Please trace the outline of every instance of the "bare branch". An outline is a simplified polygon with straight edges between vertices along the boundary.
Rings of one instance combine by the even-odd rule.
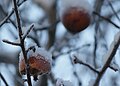
[[[7,15],[1,23],[0,21],[0,27],[7,22],[8,18],[11,22],[10,18],[13,14],[14,13],[14,9],[13,9],[10,14]],[[26,1],[28,0],[23,0],[19,5],[18,3],[18,7],[22,5],[25,1]]]
[[[59,20],[54,23],[52,25],[41,28],[38,28],[34,30],[36,31],[40,31],[52,29],[52,27],[56,26],[56,24],[60,22]]]
[[[62,55],[69,54],[71,52],[76,51],[84,47],[89,46],[91,45],[89,44],[85,44],[85,45],[72,49],[68,50],[70,51],[59,53],[58,55],[54,56],[54,58],[58,57]]]
[[[109,66],[109,68],[115,71],[115,72],[119,70],[118,69],[111,66]]]
[[[98,16],[107,21],[113,25],[117,28],[120,29],[120,26],[116,25],[114,22],[107,18],[103,16],[102,16],[98,13],[94,11],[93,13]]]
[[[111,62],[115,55],[118,48],[120,44],[120,30],[115,37],[113,42],[112,43],[110,48],[108,52],[104,58],[108,58],[102,69],[99,74],[95,82],[94,86],[98,86],[100,81],[108,67],[109,67]]]
[[[0,73],[0,76],[3,81],[4,82],[6,86],[9,86],[3,75]]]
[[[81,86],[82,84],[81,80],[79,79],[79,75],[76,70],[73,70],[73,74],[74,74],[74,76],[78,79],[78,84],[79,84],[79,86]],[[75,64],[73,63],[73,59],[72,58],[69,59],[71,60],[71,63],[73,65],[73,68],[75,68]],[[71,57],[71,56],[70,56]]]
[[[30,32],[34,27],[34,25],[33,23],[24,35],[23,34],[22,40],[23,40],[27,37]]]
[[[99,71],[98,71],[88,64],[85,63],[78,59],[77,58],[74,54],[74,59],[73,60],[75,64],[78,63],[86,66],[96,73],[99,74]]]
[[[27,77],[28,86],[32,86],[30,74],[30,72],[29,69],[30,71],[29,64],[27,59],[27,55],[25,49],[24,40],[22,40],[22,34],[23,36],[22,31],[21,24],[19,15],[18,8],[16,2],[16,0],[13,0],[14,8],[16,16],[17,24],[19,35],[19,37],[21,45],[22,52],[25,60],[26,65],[26,69]]]
[[[2,10],[1,10],[6,17],[7,15],[7,14],[4,10],[1,5],[0,6]],[[14,22],[9,18],[9,20],[13,25],[16,29],[17,28]],[[6,20],[6,22],[7,22],[7,21]]]
[[[21,46],[21,44],[19,43],[12,42],[7,40],[3,40],[4,43],[5,41],[5,43],[17,46]]]
[[[29,50],[31,50],[35,51],[35,46],[33,46],[29,47],[26,51],[27,54]]]
[[[120,23],[120,19],[118,15],[117,14],[117,13],[114,8],[110,1],[111,0],[107,0],[109,5],[110,5],[110,6],[116,17],[119,21]]]
[[[95,29],[94,42],[94,52],[93,50],[94,60],[93,58],[94,62],[93,60],[95,68],[97,67],[96,58],[97,57],[96,53],[98,45],[98,32],[99,28],[100,18],[96,16],[94,18],[96,23],[95,24]],[[95,3],[96,3],[94,7],[95,7],[95,11],[99,13],[101,13],[102,5],[103,7],[104,0],[96,0]]]

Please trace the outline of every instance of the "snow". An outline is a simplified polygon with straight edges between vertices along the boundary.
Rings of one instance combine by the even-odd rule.
[[[23,57],[23,55],[22,50],[19,55],[19,62],[21,62],[21,60],[25,59]]]
[[[28,36],[32,31],[34,27],[34,24],[32,24],[28,27],[23,27],[22,30],[22,35],[23,33],[22,37],[26,37],[26,34]]]
[[[28,28],[26,27],[22,27],[22,34],[26,33]]]
[[[1,65],[0,70],[1,74],[3,75],[9,86],[15,86],[14,83],[14,75],[13,77],[12,73],[15,73],[15,67],[14,69],[13,65],[9,65],[9,66],[3,63],[4,64],[0,64]],[[2,80],[0,76],[0,86],[6,86]],[[10,69],[10,70],[9,71],[9,69]]]
[[[111,68],[108,68],[105,73],[103,78],[101,79],[100,84],[99,86],[120,86],[119,82],[120,80],[118,79],[116,79],[120,77],[120,76],[119,72],[114,72],[116,71],[109,69]],[[113,83],[117,83],[117,85],[113,85]],[[115,79],[115,77],[116,77],[116,78]]]
[[[49,62],[52,66],[52,54],[44,49],[45,48],[36,48],[36,50],[34,54],[33,55],[39,54],[44,57],[45,60],[49,61]]]
[[[26,49],[27,49],[33,46],[37,46],[37,44],[33,42],[28,42],[30,43],[26,42],[26,47],[25,45]]]
[[[90,84],[87,86],[93,86],[95,82],[95,78],[93,79],[91,79],[88,84]]]
[[[55,75],[55,79],[58,79],[59,78],[67,81],[71,81],[74,86],[78,86],[78,80],[77,79],[74,75],[72,70],[74,70],[74,69],[71,63],[70,57],[67,55],[62,55],[64,56],[60,56],[60,57],[56,59],[55,64],[55,65],[52,69],[53,74]]]
[[[20,41],[19,37],[13,42],[18,43],[20,43]]]
[[[79,86],[74,84],[77,80],[74,76],[73,78],[72,70],[73,70],[71,63],[70,64],[68,57],[67,59],[65,58],[69,56],[64,56],[56,60],[55,68],[53,68],[55,72],[54,71],[55,76],[56,76],[65,80],[70,80],[73,84],[75,86]],[[111,84],[110,80],[112,75],[112,78],[114,75],[114,77],[118,76],[118,78],[116,82],[119,84],[116,86],[120,86],[120,75],[117,71],[117,74],[112,70],[108,68],[108,71],[107,69],[106,73],[101,82],[101,86],[106,86],[111,85]],[[92,44],[94,40],[93,36],[92,36],[94,31],[92,30],[88,30],[90,31],[83,31],[86,33],[80,34],[81,39],[76,46],[79,46],[87,42],[87,43],[91,43]],[[28,6],[31,7],[28,13],[26,13],[30,15],[28,16],[30,20],[35,21],[36,21],[43,15],[42,10],[41,12],[37,6],[36,7],[30,4],[32,6]],[[119,30],[117,29],[113,26],[111,24],[109,24],[105,26],[109,26],[106,28],[107,27],[102,27],[103,29],[107,29],[106,32],[107,32],[106,37],[107,45],[111,44],[112,38],[115,36],[113,35],[117,32],[114,30]],[[15,81],[11,78],[8,78],[13,76],[7,71],[8,69],[2,65],[1,66],[1,72],[4,76],[10,86],[14,86],[14,82],[11,81]],[[13,40],[13,37],[7,32],[9,31],[8,28],[12,29],[11,28],[11,25],[5,24],[5,25],[0,28],[3,28],[4,26],[4,31],[2,31],[0,32],[0,36],[1,38]],[[88,80],[90,76],[91,77],[95,77],[90,74],[86,74],[86,73],[84,70],[82,74],[79,70],[78,72],[79,74],[80,75],[78,76],[83,78],[79,78],[83,80],[82,82],[82,86],[87,86],[86,83],[87,82],[89,81],[91,85],[91,83],[95,80],[94,79],[90,80],[90,81]],[[14,52],[19,50],[13,47],[16,47],[11,45],[5,44],[4,45],[4,46],[3,45],[3,42],[0,43],[2,44],[1,47],[2,47],[5,47],[6,51]],[[116,57],[115,57],[117,62],[120,68],[120,48],[119,50]],[[65,2],[69,1],[67,2],[65,7],[69,5],[70,1],[75,2],[73,3],[72,4],[76,3],[77,5],[76,1],[79,2],[76,0],[60,0],[64,2]],[[57,34],[58,36],[60,36],[58,35],[63,36],[61,35],[62,31],[60,28],[61,28],[61,26],[62,25],[58,26],[60,30],[60,33],[58,29],[59,34]],[[61,6],[60,7],[60,11],[64,10],[63,9],[63,5],[65,5],[65,3]],[[119,25],[119,22],[115,20],[112,19],[115,23]],[[118,6],[115,3],[116,8],[119,9],[119,2],[118,4],[117,2]],[[108,9],[105,5],[105,9],[101,11],[104,11],[106,14],[105,10],[109,10]],[[48,3],[49,3],[50,0],[41,0]],[[81,67],[76,67],[76,69],[79,69],[83,70],[83,68]],[[5,83],[1,83],[1,86],[5,86],[6,85],[2,85]],[[90,3],[93,0],[89,0]],[[16,55],[12,53],[12,55],[13,55],[15,56]],[[90,54],[91,52],[93,50],[90,50]],[[89,57],[91,59],[92,59],[90,55]],[[3,53],[3,48],[2,49],[1,53],[2,51]],[[99,53],[105,52],[101,50],[102,52]],[[108,11],[106,12],[110,14]],[[91,27],[89,28],[93,28],[95,27]],[[25,14],[24,11],[23,14]],[[16,33],[15,33],[16,35],[18,34]],[[31,53],[33,52],[31,51],[30,51]],[[13,68],[10,69],[13,70]],[[19,41],[18,39],[18,41],[17,44]],[[100,55],[102,56],[101,53]],[[14,70],[13,72],[15,73]],[[85,0],[81,0],[83,1]],[[90,71],[86,71],[88,72]],[[52,84],[51,86],[53,86]],[[81,56],[82,58],[82,55]]]
[[[115,36],[114,42],[116,43],[120,38],[120,30]]]
[[[68,8],[73,7],[78,7],[82,9],[80,10],[84,10],[91,15],[91,14],[93,10],[93,8],[90,3],[86,0],[59,0],[58,7],[59,10],[60,8],[60,17]]]
[[[113,61],[110,65],[111,67],[118,71],[120,71],[120,69],[119,65],[114,62]]]
[[[69,81],[65,81],[61,79],[58,79],[56,83],[56,86],[73,86],[71,82]]]
[[[72,62],[76,64],[75,61],[76,59],[77,61],[77,59],[81,61],[85,61],[85,58],[82,56],[79,55],[81,54],[75,53],[71,55],[72,61]]]
[[[40,47],[35,46],[35,50],[36,48],[35,53],[33,50],[29,50],[27,54],[27,59],[29,59],[29,57],[33,56],[37,57],[38,54],[42,56],[41,59],[42,57],[52,65],[52,54],[47,51],[43,48],[38,48]],[[25,58],[22,57],[24,57],[22,52],[21,50],[19,57],[19,61],[20,61]]]

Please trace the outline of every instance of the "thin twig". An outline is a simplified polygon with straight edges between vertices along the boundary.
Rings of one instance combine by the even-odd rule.
[[[11,17],[14,12],[14,10],[11,10],[13,11],[9,14],[8,15],[8,16],[3,19],[4,20],[0,22],[0,27],[7,22],[7,20]]]
[[[6,40],[1,40],[4,42],[8,44],[14,45],[17,46],[22,46],[20,45],[22,44],[13,42]]]
[[[60,53],[57,55],[52,57],[54,57],[54,58],[58,57],[62,55],[68,54],[73,51],[76,51],[84,47],[89,46],[91,45],[89,44],[85,44],[85,45],[72,49],[68,50],[70,51]]]
[[[79,86],[83,85],[82,84],[81,80],[79,79],[79,75],[78,75],[76,70],[75,69],[75,63],[74,65],[73,60],[74,59],[70,58],[71,62],[72,65],[74,70],[73,71],[74,76],[77,78]],[[71,55],[70,56],[71,58]]]
[[[120,30],[115,37],[113,42],[112,43],[110,48],[108,52],[104,58],[108,58],[108,59],[104,65],[97,78],[95,82],[94,86],[99,86],[99,83],[105,72],[110,65],[111,62],[115,55],[118,48],[120,44]]]
[[[9,86],[3,75],[0,73],[0,76],[3,81],[4,82],[6,86]]]
[[[97,59],[96,50],[97,52],[98,42],[98,34],[99,28],[100,18],[96,16],[94,18],[96,23],[95,24],[95,28],[94,41],[94,47],[93,56],[94,56],[93,60],[95,68],[97,68],[96,57]],[[95,10],[97,13],[101,13],[101,9],[104,2],[104,0],[96,0],[95,4],[96,2],[95,6]]]
[[[6,17],[7,15],[7,14],[4,10],[2,6],[0,4],[0,6],[2,10],[1,10]],[[13,25],[16,29],[16,26],[14,22],[9,18],[9,20]],[[7,21],[6,20],[6,22],[7,22]]]
[[[34,27],[34,25],[33,23],[24,35],[23,34],[22,40],[23,40],[27,37],[30,32]]]
[[[109,68],[115,71],[115,72],[119,70],[118,69],[111,66],[109,66]]]
[[[52,25],[41,28],[34,29],[36,30],[34,31],[39,31],[48,30],[55,26],[56,26],[56,23],[57,25],[60,21],[59,20],[54,23]]]
[[[117,28],[120,29],[120,26],[119,26],[109,19],[103,16],[102,16],[98,13],[94,11],[93,13],[98,16],[107,21],[113,25]]]
[[[73,60],[75,64],[78,63],[86,66],[96,73],[99,74],[99,71],[98,71],[88,64],[81,61],[82,60],[77,59],[77,58],[74,54],[74,59]]]
[[[8,18],[10,21],[10,18],[13,14],[14,13],[14,9],[12,9],[11,13],[6,16],[3,20],[3,21],[0,22],[0,27],[7,22]],[[23,0],[19,5],[18,3],[18,7],[22,5],[25,1],[26,1],[28,0]]]
[[[33,46],[29,47],[26,51],[27,54],[29,50],[31,50],[35,51],[35,46]]]
[[[116,11],[115,10],[113,6],[109,0],[107,0],[109,5],[110,5],[111,8],[115,15],[119,21],[120,23],[120,19],[119,16],[118,16]]]
[[[18,10],[17,3],[16,5],[16,0],[13,0],[14,8],[16,16],[17,24],[19,35],[19,37],[21,45],[22,52],[25,60],[26,68],[27,78],[28,86],[32,86],[30,74],[30,70],[29,72],[30,68],[29,70],[29,64],[27,59],[27,55],[25,49],[24,40],[22,40],[22,34],[23,36],[22,31],[21,24],[19,15]]]

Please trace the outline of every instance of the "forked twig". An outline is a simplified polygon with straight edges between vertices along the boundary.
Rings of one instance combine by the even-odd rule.
[[[11,13],[6,16],[3,20],[4,21],[0,22],[0,27],[8,21],[6,20],[10,20],[10,18],[13,14],[14,13],[14,9],[12,9]],[[19,5],[18,3],[18,7],[22,5],[25,1],[26,1],[28,0],[23,0]]]
[[[19,34],[19,37],[21,45],[22,52],[25,60],[26,67],[25,67],[27,75],[27,78],[28,86],[32,86],[30,74],[30,72],[29,69],[30,71],[29,64],[27,59],[27,55],[25,49],[24,41],[22,37],[23,33],[22,34],[22,29],[19,15],[18,10],[18,9],[17,5],[16,0],[13,0],[14,8],[17,22],[17,26]]]

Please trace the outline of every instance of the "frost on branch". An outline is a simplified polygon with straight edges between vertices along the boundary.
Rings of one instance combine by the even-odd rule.
[[[73,86],[71,82],[69,81],[65,81],[61,79],[58,79],[56,83],[56,86]]]

